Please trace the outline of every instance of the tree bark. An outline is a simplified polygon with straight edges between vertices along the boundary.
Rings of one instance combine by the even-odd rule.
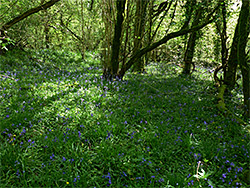
[[[218,12],[219,15],[221,15],[221,19],[218,19],[216,23],[215,23],[217,31],[218,32],[220,37],[221,55],[221,65],[215,69],[219,70],[223,69],[224,79],[227,77],[227,64],[228,56],[227,39],[227,31],[226,33],[227,27],[227,18],[226,20],[227,15],[227,11],[226,7],[227,5],[227,1],[223,0],[220,0],[221,8]],[[218,78],[216,72],[215,77],[216,78]],[[221,82],[221,81],[215,79],[216,83],[217,81]],[[219,44],[217,42],[217,40],[215,44]],[[215,54],[218,55],[220,54]],[[220,84],[219,82],[218,84]]]
[[[226,2],[223,0],[222,1],[222,20],[223,24],[222,25],[223,29],[222,27],[221,38],[221,56],[223,57],[221,57],[223,69],[224,77],[225,79],[227,72],[226,67],[228,55],[228,50],[226,45],[227,41],[227,31],[226,33],[227,27],[226,15],[227,13],[226,6]]]
[[[191,73],[191,65],[195,66],[194,65],[194,63],[192,62],[194,54],[196,42],[197,36],[197,31],[190,33],[186,50],[184,57],[184,64],[183,71],[182,73],[186,75],[190,75]],[[193,25],[197,25],[199,22],[203,12],[203,11],[201,8],[197,10],[195,20],[193,21]]]
[[[152,41],[153,37],[152,36],[153,20],[153,16],[154,8],[153,10],[154,6],[153,8],[154,2],[156,0],[153,0],[149,1],[149,8],[148,12],[149,10],[148,16],[149,14],[148,27],[148,32],[149,30],[147,37],[147,45],[150,45]],[[147,65],[149,62],[150,57],[152,57],[152,53],[150,52],[145,54],[146,58],[146,60],[145,64]]]
[[[2,26],[0,30],[1,31],[5,31],[7,30],[15,24],[21,21],[29,16],[38,12],[42,10],[44,10],[52,6],[56,3],[60,1],[61,0],[52,0],[48,2],[35,8],[33,8],[16,17]]]
[[[116,1],[117,10],[117,14],[115,27],[115,31],[113,39],[112,47],[111,60],[111,67],[108,67],[107,75],[104,75],[105,78],[111,79],[115,77],[116,77],[119,67],[119,55],[121,42],[121,38],[123,22],[124,18],[123,14],[124,14],[126,0],[118,0],[120,1]]]
[[[226,72],[227,72],[225,76],[224,81],[227,86],[227,88],[228,92],[229,92],[234,89],[236,78],[236,72],[238,64],[237,57],[237,50],[239,34],[238,32],[239,28],[239,23],[237,23],[234,34],[233,43],[232,41],[231,51],[229,56],[227,69]]]
[[[245,51],[248,39],[249,31],[249,20],[250,12],[249,14],[250,6],[250,2],[248,1],[242,0],[242,6],[239,18],[239,31],[238,29],[239,36],[237,48],[237,57],[241,70],[243,78],[243,90],[244,98],[245,112],[245,116],[249,118],[250,118],[250,69],[248,64],[247,61],[246,51]]]
[[[184,65],[183,69],[182,74],[186,75],[190,75],[191,73],[191,65],[193,65],[194,64],[192,60],[193,60],[194,53],[195,49],[197,34],[198,33],[195,32],[191,33],[189,37],[186,51],[184,57]]]
[[[134,29],[135,27],[134,42],[134,52],[141,48],[142,46],[142,39],[144,31],[145,26],[145,22],[146,12],[148,1],[138,0],[137,0],[136,5],[136,9],[135,24]],[[139,58],[137,62],[134,64],[133,71],[136,72],[142,73],[144,70],[144,64],[141,58]]]
[[[86,59],[85,58],[85,43],[84,38],[85,34],[84,29],[84,7],[83,0],[81,0],[81,40],[82,38],[81,43],[81,50],[82,60]],[[94,2],[93,1],[93,0],[92,0],[91,5],[91,10]]]
[[[106,77],[109,75],[107,74],[111,74],[111,61],[112,43],[113,34],[114,32],[113,25],[115,21],[115,17],[113,14],[113,13],[115,9],[115,5],[113,4],[113,0],[102,0],[103,6],[101,7],[102,9],[102,16],[105,27],[104,40],[103,38],[102,45],[102,53],[103,59],[102,57],[103,71],[103,76]]]

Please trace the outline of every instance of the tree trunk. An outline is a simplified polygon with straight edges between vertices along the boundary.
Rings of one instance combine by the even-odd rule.
[[[47,20],[44,26],[45,40],[45,45],[48,50],[50,42],[49,29],[50,29],[48,25]]]
[[[48,14],[47,10],[44,10],[43,16],[46,17],[44,25],[44,36],[45,34],[44,39],[45,47],[48,49],[50,45],[50,40],[49,31],[50,33],[49,20],[50,20]],[[40,3],[42,4],[45,2],[43,1]]]
[[[183,71],[182,73],[186,75],[190,75],[191,73],[191,65],[193,65],[193,62],[192,62],[194,54],[196,42],[197,36],[197,31],[190,33],[186,50],[184,57],[184,64]],[[196,16],[194,22],[193,20],[193,25],[197,25],[199,22],[203,12],[203,11],[201,8],[197,10]]]
[[[168,34],[158,41],[151,44],[139,50],[135,53],[132,56],[128,61],[121,69],[118,74],[118,76],[121,80],[122,79],[126,72],[126,71],[130,69],[132,65],[136,62],[137,59],[141,57],[148,52],[149,52],[161,45],[165,43],[171,39],[184,35],[191,32],[197,31],[200,29],[213,22],[215,18],[213,16],[214,12],[216,11],[218,7],[216,7],[203,21],[203,22],[190,28],[184,27],[186,28],[182,28],[178,31],[174,32]]]
[[[148,23],[148,29],[147,27],[148,31],[147,40],[147,45],[150,45],[152,42],[152,36],[153,20],[153,13],[154,9],[153,8],[155,7],[153,7],[155,0],[151,0],[150,2],[149,0],[149,12],[148,14],[149,16],[148,20],[149,18]],[[146,61],[145,59],[146,62],[145,63],[146,65],[149,64],[149,59],[152,58],[152,52],[149,52],[145,54],[146,58],[145,57]]]
[[[103,59],[102,57],[103,71],[103,75],[104,77],[108,77],[109,74],[111,74],[111,51],[113,34],[114,32],[113,25],[115,21],[115,19],[113,13],[115,10],[115,5],[113,4],[113,0],[102,0],[103,7],[102,5],[101,9],[102,7],[102,17],[105,27],[104,40],[103,38],[102,44],[103,48],[102,49],[102,53]]]
[[[85,37],[84,28],[84,7],[83,0],[81,0],[81,40],[82,38],[81,43],[81,50],[82,60],[86,59],[85,58],[85,46],[84,35]],[[91,3],[93,4],[93,0]]]
[[[222,67],[224,76],[224,80],[226,78],[227,70],[227,65],[228,53],[228,49],[226,45],[227,43],[227,31],[226,33],[227,27],[227,22],[226,17],[227,13],[226,6],[226,1],[224,0],[220,0],[221,6],[221,13],[218,13],[222,15],[222,24],[219,19],[216,23],[216,27],[218,32],[220,36],[221,50],[221,59]]]
[[[122,65],[123,67],[126,62],[129,52],[128,52],[130,47],[130,43],[129,36],[131,36],[132,31],[131,33],[130,23],[132,19],[131,13],[132,5],[131,0],[127,0],[126,9],[126,15],[125,13],[126,20],[123,21],[125,21],[124,26],[124,31],[122,32],[126,33],[124,35],[124,42],[121,50],[122,50],[121,56],[122,58],[122,62],[120,63],[122,63],[121,67]]]
[[[237,50],[239,34],[238,32],[239,28],[239,23],[237,23],[234,34],[233,43],[232,41],[231,51],[229,56],[227,69],[226,72],[227,72],[225,76],[224,81],[227,86],[227,88],[228,92],[229,92],[234,89],[236,79],[236,72],[238,64],[237,57]]]
[[[221,47],[222,45],[221,53],[222,63],[224,75],[224,79],[225,78],[227,73],[226,66],[228,55],[228,50],[226,46],[227,40],[227,31],[226,33],[227,28],[226,13],[227,15],[226,8],[226,2],[223,0],[222,1],[222,20],[223,24],[222,24],[223,26],[221,36]]]
[[[196,40],[196,36],[197,34],[198,33],[195,32],[191,33],[189,37],[186,51],[184,57],[184,65],[183,69],[182,74],[189,75],[191,74],[191,65],[193,64],[192,60],[194,55]]]
[[[111,60],[111,67],[108,67],[108,70],[104,76],[105,77],[109,79],[112,79],[116,77],[119,67],[119,56],[121,41],[122,27],[124,18],[123,14],[124,14],[126,0],[118,0],[120,1],[116,1],[117,10],[117,14],[115,27],[115,31],[113,39],[112,47]]]
[[[243,78],[243,91],[244,97],[245,113],[246,117],[250,118],[250,69],[248,64],[247,61],[246,51],[245,51],[249,33],[249,18],[250,14],[249,12],[250,2],[248,1],[243,0],[242,2],[242,6],[239,18],[239,31],[238,29],[239,36],[237,48],[237,57],[241,70]]]
[[[134,52],[135,52],[142,47],[142,41],[145,25],[146,10],[148,2],[149,1],[137,0],[136,5],[136,9],[135,24],[134,29],[135,27],[134,38]],[[144,70],[144,64],[142,60],[142,58],[139,58],[136,63],[135,63],[133,67],[133,71],[136,72],[142,73]]]

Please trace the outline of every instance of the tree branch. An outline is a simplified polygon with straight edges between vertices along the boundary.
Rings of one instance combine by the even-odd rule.
[[[127,70],[133,65],[136,60],[148,52],[149,52],[163,44],[170,40],[170,39],[178,37],[186,34],[192,32],[196,31],[200,29],[213,22],[215,18],[213,15],[216,10],[217,10],[219,6],[217,6],[204,20],[204,22],[198,25],[193,26],[190,28],[182,28],[178,31],[170,33],[165,36],[160,40],[137,51],[124,66],[120,71],[118,75],[121,79],[122,78]]]
[[[44,10],[52,6],[56,3],[60,1],[61,0],[52,0],[48,2],[35,8],[33,8],[16,17],[2,26],[1,31],[5,31],[7,30],[15,24],[21,21],[29,16],[38,12],[42,10]]]

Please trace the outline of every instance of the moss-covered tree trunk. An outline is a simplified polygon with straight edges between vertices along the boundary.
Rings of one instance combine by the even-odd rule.
[[[243,88],[244,100],[245,110],[245,114],[249,119],[250,117],[250,69],[248,64],[247,61],[246,51],[245,51],[249,33],[249,21],[250,12],[249,14],[250,6],[250,2],[245,0],[242,0],[242,6],[239,18],[239,26],[238,30],[239,36],[237,48],[237,57],[241,70],[243,78]]]

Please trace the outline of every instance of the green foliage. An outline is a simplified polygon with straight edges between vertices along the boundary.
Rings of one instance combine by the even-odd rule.
[[[10,50],[8,49],[10,45],[11,46],[14,45],[14,40],[13,40],[9,38],[3,38],[5,39],[0,39],[0,49],[6,51]]]
[[[225,117],[218,112],[213,103],[213,90],[209,89],[213,85],[210,79],[209,70],[199,68],[192,77],[184,77],[178,76],[177,72],[181,72],[180,68],[172,63],[160,68],[158,64],[149,64],[146,75],[128,74],[123,81],[117,81],[111,82],[101,79],[101,68],[97,60],[98,56],[92,52],[86,54],[86,58],[83,62],[80,55],[64,51],[41,50],[36,52],[24,53],[7,53],[0,61],[1,78],[0,87],[0,120],[2,149],[1,154],[1,187],[104,187],[108,186],[119,187],[209,187],[229,187],[236,186],[249,187],[244,179],[248,167],[249,155],[249,145],[250,135],[246,132],[229,117]],[[231,105],[237,106],[242,103],[236,99],[242,99],[242,95],[231,97],[235,99]],[[239,109],[235,109],[235,113],[240,113]]]

